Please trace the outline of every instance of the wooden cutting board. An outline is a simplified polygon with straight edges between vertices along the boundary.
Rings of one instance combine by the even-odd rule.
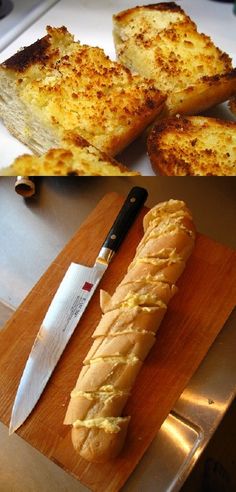
[[[94,491],[103,492],[114,492],[120,489],[136,466],[166,417],[202,360],[225,322],[236,303],[236,252],[199,234],[194,252],[178,284],[179,292],[171,301],[165,318],[158,332],[156,344],[151,351],[138,377],[132,394],[124,412],[132,417],[124,450],[118,458],[103,465],[88,464],[74,452],[70,439],[70,428],[62,424],[70,392],[74,386],[84,358],[91,343],[90,337],[101,315],[99,304],[99,288],[95,294],[62,356],[43,394],[31,415],[17,433],[33,446]],[[12,405],[20,378],[34,340],[45,313],[62,278],[71,261],[92,265],[103,241],[115,217],[123,202],[123,198],[114,193],[105,196],[70,242],[65,247],[14,314],[0,335],[0,418],[5,424],[9,424]],[[142,218],[147,209],[143,209],[105,275],[100,286],[112,293],[124,274],[142,234]]]

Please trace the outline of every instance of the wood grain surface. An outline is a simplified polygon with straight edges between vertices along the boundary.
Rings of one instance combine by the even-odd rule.
[[[125,414],[132,415],[125,447],[118,458],[103,465],[89,464],[77,455],[73,449],[70,438],[70,427],[62,425],[70,393],[75,384],[84,358],[91,344],[90,337],[100,319],[101,313],[99,306],[99,289],[97,290],[61,358],[43,394],[31,415],[17,433],[41,452],[94,491],[101,492],[114,492],[120,490],[148,447],[166,417],[202,360],[236,304],[236,253],[202,235],[198,235],[196,247],[178,284],[179,292],[170,302],[168,311],[158,332],[156,343],[150,353],[137,379],[131,396],[125,409]],[[71,261],[92,265],[107,233],[117,213],[123,202],[123,198],[113,192],[105,196],[72,239],[55,260],[14,314],[0,334],[0,419],[8,426],[14,398],[22,372],[38,330],[55,292]],[[100,286],[112,293],[124,274],[134,254],[137,245],[143,234],[142,225],[142,218],[147,209],[144,208],[129,233],[102,280]]]

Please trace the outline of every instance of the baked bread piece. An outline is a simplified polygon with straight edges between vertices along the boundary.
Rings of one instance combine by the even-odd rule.
[[[64,142],[66,146],[62,149],[52,149],[42,156],[24,155],[17,158],[9,168],[0,169],[0,175],[5,176],[67,176],[71,175],[76,176],[129,176],[140,175],[136,172],[133,172],[112,158],[97,149],[80,136],[72,141]]]
[[[100,48],[87,46],[74,41],[73,37],[65,27],[57,28],[48,27],[46,36],[30,46],[25,48],[0,65],[0,116],[9,131],[37,154],[41,154],[52,148],[63,147],[62,142],[69,132],[76,138],[80,135],[101,150],[112,156],[118,153],[140,134],[147,125],[155,118],[162,108],[165,97],[150,81],[139,76],[133,76],[129,70],[110,60]]]
[[[122,412],[133,386],[135,380],[144,360],[155,341],[155,334],[159,327],[167,308],[167,304],[176,291],[175,283],[181,274],[194,246],[195,231],[190,212],[183,201],[171,200],[158,205],[148,212],[144,219],[144,236],[137,249],[134,259],[130,265],[127,273],[112,296],[102,291],[101,306],[104,314],[93,334],[94,341],[83,363],[83,367],[71,396],[64,423],[72,426],[72,443],[77,452],[88,461],[103,462],[113,458],[120,452],[124,442],[130,418],[129,416],[122,416]]]
[[[132,8],[119,13],[113,17],[114,27],[114,39],[118,60],[133,72],[154,79],[157,87],[168,95],[163,116],[171,115],[179,113],[193,115],[224,101],[228,100],[231,95],[236,93],[236,69],[232,69],[231,58],[215,46],[210,37],[198,32],[195,23],[185,13],[181,7],[173,2],[168,2]]]
[[[155,125],[149,136],[148,143],[148,152],[153,169],[163,175],[174,176],[196,175],[203,176],[209,175],[236,176],[236,123],[234,122],[199,116],[180,117],[176,116],[165,120]]]

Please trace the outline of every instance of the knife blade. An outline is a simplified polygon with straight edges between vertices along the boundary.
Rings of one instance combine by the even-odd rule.
[[[57,290],[47,311],[39,330],[24,369],[18,388],[13,406],[9,428],[9,434],[15,432],[24,422],[32,411],[40,397],[54,369],[89,302],[115,253],[119,247],[139,211],[145,202],[148,194],[144,188],[134,187],[129,193],[97,256],[93,268],[75,263],[71,263]]]

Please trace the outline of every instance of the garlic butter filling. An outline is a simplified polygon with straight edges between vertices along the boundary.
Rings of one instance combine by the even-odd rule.
[[[169,259],[177,261],[182,261],[182,259],[181,255],[177,253],[176,248],[161,248],[156,254],[156,258],[159,259]]]
[[[136,334],[151,335],[155,336],[155,332],[142,329],[134,329],[130,328],[122,331],[110,332],[109,332],[108,336],[110,337],[114,337],[122,335],[131,334]]]
[[[140,359],[136,356],[131,354],[125,355],[127,356],[118,354],[117,355],[107,356],[96,357],[84,362],[85,365],[90,365],[99,363],[104,362],[113,363],[114,365],[119,364],[127,364],[134,365],[139,362],[140,362]]]
[[[167,223],[162,223],[157,227],[151,230],[151,232],[145,234],[137,249],[137,253],[139,253],[148,242],[153,239],[162,238],[165,236],[170,235],[176,235],[180,232],[184,232],[187,236],[194,237],[194,235],[193,231],[189,229],[183,224],[179,223],[178,224],[177,220]]]
[[[106,400],[126,395],[128,396],[131,393],[128,391],[124,391],[117,389],[111,385],[108,385],[101,387],[101,389],[97,391],[87,391],[77,390],[75,389],[72,391],[70,396],[73,398],[83,397],[91,401],[99,399],[100,400]]]
[[[75,428],[83,427],[90,428],[94,428],[94,427],[102,429],[106,432],[111,433],[118,433],[121,429],[120,424],[124,423],[129,421],[130,417],[97,417],[97,418],[81,420],[77,419],[73,424],[74,429]]]
[[[186,211],[180,210],[180,211],[170,214],[165,214],[161,216],[156,216],[151,219],[148,224],[145,231],[144,237],[149,234],[151,230],[157,229],[164,224],[174,223],[179,224],[181,223],[183,219],[187,219],[191,220],[191,216]]]
[[[176,205],[180,205],[181,204],[176,202],[171,204],[165,204],[167,205],[160,207],[162,208],[157,208],[151,211],[152,212],[151,217],[152,217],[149,222],[149,224],[153,221],[157,219],[163,219],[166,217],[170,218],[172,217],[176,217],[183,216],[192,219],[192,218],[184,203],[182,201],[181,208],[176,210]]]
[[[134,281],[130,281],[125,284],[122,284],[119,288],[121,290],[124,286],[125,285],[127,289],[128,288],[130,284],[131,289],[128,293],[129,296],[133,294],[134,293],[136,294],[138,290],[145,290],[154,288],[159,286],[162,287],[164,283],[165,288],[169,282],[166,282],[151,276],[150,274],[149,276],[145,277],[144,276],[142,281],[141,277],[139,280]],[[117,291],[119,292],[118,288],[115,293],[115,295]],[[140,289],[139,287],[138,283],[139,285],[140,283]],[[126,297],[123,299],[126,299],[127,295]]]
[[[137,294],[139,293],[132,295],[131,297],[127,297],[121,304],[120,302],[120,308],[133,307],[139,306],[141,305],[150,306],[148,305],[154,306],[158,306],[163,308],[167,307],[165,303],[159,299],[157,295],[151,294]]]
[[[175,252],[170,255],[170,256],[166,257],[158,256],[160,255],[153,257],[135,257],[133,261],[130,265],[129,270],[133,268],[136,264],[142,263],[146,263],[155,265],[160,267],[160,269],[164,267],[164,266],[168,266],[175,263],[183,263],[184,261],[182,257]]]
[[[138,280],[132,280],[132,283],[129,279],[127,282],[123,281],[121,285],[126,285],[129,283],[135,284],[140,283],[144,284],[145,283],[155,283],[155,284],[159,282],[167,284],[171,284],[171,282],[167,280],[164,274],[165,273],[159,272],[155,275],[153,275],[149,274],[145,276],[141,276]]]

